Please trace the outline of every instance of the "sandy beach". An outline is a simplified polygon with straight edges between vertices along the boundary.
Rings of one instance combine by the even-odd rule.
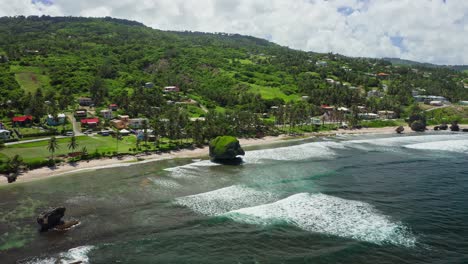
[[[20,184],[26,182],[75,173],[79,172],[116,167],[130,166],[143,163],[176,158],[199,158],[208,157],[208,147],[192,149],[185,149],[178,151],[173,151],[166,153],[145,155],[141,154],[134,156],[126,156],[119,158],[107,158],[85,161],[81,161],[74,164],[65,163],[61,164],[54,168],[45,167],[28,171],[20,174],[16,182],[10,184]],[[285,140],[303,139],[307,138],[333,136],[343,134],[353,134],[357,135],[364,134],[394,134],[396,127],[386,127],[384,128],[365,128],[358,130],[344,130],[342,129],[334,131],[309,133],[299,136],[280,135],[275,137],[269,136],[259,139],[254,138],[246,139],[239,139],[241,146],[256,146],[272,144],[277,142],[281,142]],[[8,184],[6,177],[0,177],[0,185],[4,185]],[[405,134],[414,133],[409,127],[405,127]]]

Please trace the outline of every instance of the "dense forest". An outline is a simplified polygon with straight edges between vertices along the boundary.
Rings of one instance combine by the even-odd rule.
[[[46,114],[76,109],[78,96],[91,97],[96,108],[105,108],[111,103],[120,106],[119,112],[135,117],[148,117],[151,121],[166,118],[181,120],[181,126],[170,129],[177,133],[189,117],[206,117],[208,123],[214,124],[219,131],[211,129],[209,137],[222,133],[236,134],[264,132],[272,122],[300,124],[313,117],[323,114],[320,105],[349,107],[364,106],[371,112],[382,110],[395,111],[399,117],[407,114],[406,108],[414,103],[412,93],[415,89],[420,94],[443,96],[452,102],[468,99],[468,74],[448,68],[395,65],[384,59],[352,58],[334,54],[323,54],[294,50],[257,38],[233,34],[192,32],[176,32],[155,30],[137,22],[110,18],[91,18],[34,16],[26,17],[0,17],[0,118],[29,114],[37,121]],[[164,86],[176,86],[180,88],[180,93],[163,94]],[[277,109],[270,119],[264,121],[265,113],[271,113],[271,109]],[[154,82],[154,88],[144,88],[147,82]],[[198,104],[172,104],[186,102],[191,100]],[[369,91],[376,91],[378,96],[369,96]],[[196,123],[191,129],[200,129]],[[236,122],[239,118],[248,122]]]

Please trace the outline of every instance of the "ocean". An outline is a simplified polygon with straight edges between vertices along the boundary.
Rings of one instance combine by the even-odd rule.
[[[317,138],[246,149],[244,163],[239,166],[226,166],[212,163],[205,159],[177,159],[99,170],[20,184],[0,187],[0,263],[72,263],[78,261],[85,263],[328,263],[468,263],[468,134],[440,132],[409,135],[345,135],[327,138]],[[35,218],[45,208],[63,206],[67,208],[65,219],[78,219],[81,224],[68,231],[39,233]]]

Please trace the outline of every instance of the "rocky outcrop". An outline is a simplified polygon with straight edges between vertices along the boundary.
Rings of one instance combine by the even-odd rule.
[[[399,126],[395,131],[399,134],[403,133],[405,129],[404,128],[403,126]]]
[[[450,125],[450,130],[456,132],[460,131],[460,128],[457,122],[453,122],[451,126]]]
[[[413,131],[420,132],[424,132],[426,129],[426,125],[422,120],[418,120],[411,123],[411,126],[410,126]]]
[[[439,128],[441,130],[447,130],[448,129],[448,125],[445,123],[444,123],[440,125]]]
[[[64,224],[63,218],[65,214],[66,208],[62,207],[60,207],[44,212],[37,217],[37,222],[41,227],[41,232],[44,232],[56,227],[56,226]]]
[[[209,154],[213,161],[222,163],[227,164],[236,164],[239,160],[242,161],[238,156],[245,155],[244,151],[241,147],[239,141],[235,137],[229,136],[220,136],[210,141],[209,148]]]
[[[16,181],[18,176],[18,174],[16,173],[11,173],[6,176],[7,178],[8,183],[12,183]]]
[[[40,231],[43,232],[47,231],[51,229],[64,230],[66,230],[78,224],[79,224],[79,222],[75,220],[67,221],[63,221],[62,218],[63,218],[65,214],[66,208],[62,207],[58,207],[44,212],[37,217],[37,222],[41,227]]]

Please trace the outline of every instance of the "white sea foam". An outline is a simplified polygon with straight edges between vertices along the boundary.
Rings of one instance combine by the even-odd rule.
[[[90,263],[88,255],[90,251],[94,249],[94,247],[92,246],[82,246],[74,248],[73,248],[69,250],[66,252],[59,253],[57,256],[39,259],[35,259],[31,261],[27,262],[27,264],[58,264],[56,263],[65,264],[74,263],[79,262],[85,264],[86,264]]]
[[[211,162],[210,160],[203,160],[199,161],[181,166],[169,168],[166,168],[165,171],[170,172],[170,176],[171,176],[175,178],[196,178],[200,176],[200,171],[198,170],[205,168],[215,166],[219,166],[219,164]]]
[[[204,193],[182,197],[176,198],[175,204],[185,206],[198,213],[211,216],[216,216],[233,210],[273,202],[279,198],[271,192],[261,191],[242,186],[236,185]]]
[[[404,147],[413,149],[428,150],[447,151],[464,153],[468,153],[468,140],[446,140],[444,141],[440,141],[421,143],[405,145]]]
[[[319,142],[308,143],[294,146],[292,146],[270,149],[250,151],[247,151],[245,157],[243,158],[246,163],[260,163],[264,160],[301,160],[318,157],[323,158],[329,158],[335,155],[334,149],[344,147],[342,143],[335,142],[329,141],[323,141]]]
[[[431,135],[409,136],[388,137],[386,138],[378,138],[359,140],[355,140],[343,141],[343,143],[347,145],[350,144],[369,144],[383,146],[401,146],[406,144],[415,143],[431,142],[435,141],[448,140],[460,138],[466,138],[466,136],[462,135],[444,134],[439,135]]]
[[[177,188],[182,187],[180,186],[182,185],[175,181],[170,179],[157,178],[153,178],[149,177],[151,178],[147,178],[156,185],[160,187],[167,188],[172,188],[170,189]]]
[[[273,203],[231,211],[223,215],[236,221],[250,224],[267,225],[282,222],[296,226],[304,230],[314,232],[353,239],[379,244],[384,244],[386,243],[403,246],[414,246],[416,239],[402,224],[393,222],[387,216],[383,215],[371,205],[363,202],[342,199],[332,196],[321,194],[317,194],[299,193]]]

